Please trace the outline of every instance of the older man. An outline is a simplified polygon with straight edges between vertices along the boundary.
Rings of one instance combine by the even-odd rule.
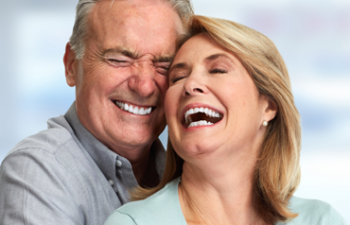
[[[128,190],[137,186],[150,187],[157,185],[162,174],[165,152],[158,138],[165,126],[163,105],[164,95],[167,88],[167,70],[174,55],[176,38],[185,31],[183,25],[192,12],[189,0],[80,0],[77,7],[77,15],[72,37],[66,48],[64,60],[66,79],[69,86],[76,86],[76,100],[66,114],[48,121],[48,129],[23,140],[9,153],[1,165],[0,176],[0,225],[29,224],[89,224],[93,225],[102,224],[111,212],[128,201]]]

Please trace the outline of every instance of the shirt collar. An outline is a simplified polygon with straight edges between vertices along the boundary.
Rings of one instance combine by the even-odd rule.
[[[76,112],[75,101],[65,115],[66,120],[67,120],[74,132],[77,138],[95,162],[107,179],[113,179],[116,175],[116,160],[118,159],[123,161],[123,165],[124,169],[132,170],[131,162],[125,158],[119,155],[105,146],[98,140],[81,124]],[[166,154],[163,145],[158,138],[151,146],[151,151],[156,151],[155,157],[156,167],[160,180],[163,174],[165,163],[165,156]],[[135,186],[130,184],[126,186]],[[135,177],[134,177],[136,184],[137,184]]]

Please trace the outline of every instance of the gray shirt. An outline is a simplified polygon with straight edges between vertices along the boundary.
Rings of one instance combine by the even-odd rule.
[[[48,120],[48,129],[38,133],[23,140],[12,149],[5,158],[0,167],[0,225],[35,224],[53,224],[76,225],[85,224],[96,225],[103,224],[109,215],[116,209],[128,201],[128,189],[138,186],[130,162],[109,149],[100,142],[79,123],[74,103],[65,115]],[[156,159],[156,168],[160,178],[162,174],[165,162],[165,151],[160,141],[156,140],[152,145],[152,150]]]

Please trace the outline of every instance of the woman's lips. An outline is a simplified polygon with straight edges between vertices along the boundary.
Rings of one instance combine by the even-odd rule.
[[[197,104],[192,104],[187,106],[186,106],[183,112],[182,123],[185,127],[186,128],[196,127],[201,126],[208,126],[213,125],[218,122],[223,118],[223,114],[217,110],[212,107],[207,105]]]

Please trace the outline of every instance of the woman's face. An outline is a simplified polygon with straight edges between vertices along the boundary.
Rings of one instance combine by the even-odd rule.
[[[190,158],[213,152],[226,152],[225,154],[245,153],[250,154],[255,150],[259,149],[265,128],[262,124],[264,120],[268,121],[273,118],[269,109],[269,102],[264,96],[260,95],[253,81],[245,68],[237,57],[212,41],[202,33],[191,38],[181,47],[174,60],[169,72],[169,88],[166,94],[165,103],[165,109],[170,139],[177,153],[186,161]]]

